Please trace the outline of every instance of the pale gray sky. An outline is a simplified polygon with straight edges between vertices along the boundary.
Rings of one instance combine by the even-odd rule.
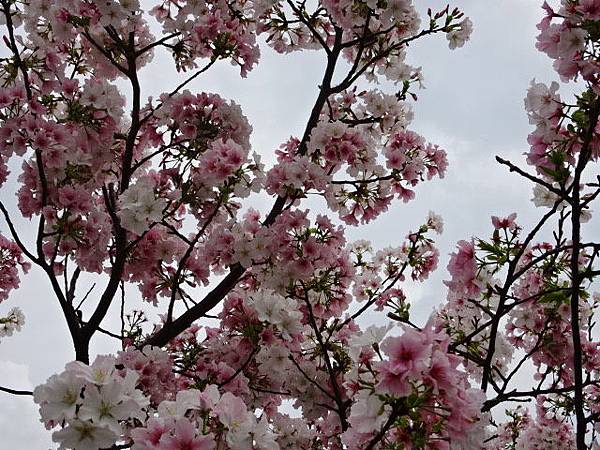
[[[409,204],[395,203],[389,212],[367,226],[348,230],[349,239],[370,239],[376,248],[400,244],[409,229],[415,229],[432,209],[445,219],[445,233],[438,241],[442,258],[439,269],[426,283],[409,288],[410,300],[419,319],[424,319],[445,297],[442,281],[448,277],[445,266],[456,241],[475,235],[486,236],[490,231],[490,215],[504,215],[518,211],[520,224],[530,224],[539,214],[530,202],[531,187],[494,162],[496,153],[520,162],[527,147],[526,137],[530,130],[523,107],[523,98],[531,78],[546,82],[556,79],[549,60],[534,49],[535,27],[542,15],[541,0],[462,0],[455,2],[474,22],[474,31],[470,41],[461,49],[450,51],[443,35],[435,36],[416,42],[409,51],[408,63],[423,67],[426,89],[420,92],[412,128],[448,151],[450,164],[446,179],[425,183],[418,187],[416,200]],[[261,64],[244,79],[240,79],[237,69],[224,62],[190,85],[190,90],[213,92],[239,103],[254,129],[252,140],[255,151],[267,155],[290,136],[301,134],[314,100],[325,63],[323,53],[307,52],[281,56],[263,46]],[[45,381],[50,375],[59,371],[73,356],[70,340],[57,303],[44,277],[35,269],[23,280],[22,287],[0,306],[0,314],[18,304],[27,315],[23,331],[0,342],[0,385],[28,389]],[[0,411],[0,433],[2,445],[13,449],[41,449],[50,447],[49,433],[43,429],[30,398],[16,398],[0,393],[2,404]],[[143,73],[144,96],[156,95],[176,85],[176,74],[157,58]],[[93,352],[107,353],[117,349],[113,342],[99,335],[93,342]],[[440,6],[442,1],[418,1],[423,14],[428,6]],[[103,325],[110,329],[118,329],[117,318],[107,318]],[[33,229],[29,222],[17,219],[19,229],[25,231]],[[3,201],[14,202],[12,194],[3,189]],[[5,224],[0,222],[0,232],[7,234]],[[12,166],[13,175],[20,173],[17,166]]]

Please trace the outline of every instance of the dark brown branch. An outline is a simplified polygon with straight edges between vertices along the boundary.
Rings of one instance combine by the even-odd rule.
[[[37,257],[32,254],[23,243],[20,238],[14,226],[7,210],[2,202],[0,200],[0,209],[2,212],[5,220],[11,233],[13,239],[24,254],[33,262],[39,265],[41,264]]]
[[[118,340],[121,341],[126,338],[124,336],[116,334],[117,333],[112,332],[101,327],[98,327],[97,330],[99,332],[113,338]]]
[[[296,7],[293,1],[288,0],[287,2],[290,7],[294,12],[301,22],[304,23],[321,46],[325,51],[328,56],[331,54],[331,50],[323,38],[319,33],[314,27],[310,21],[305,18],[303,14],[304,7],[302,11]]]
[[[113,221],[114,243],[116,251],[115,259],[111,268],[110,278],[94,312],[83,330],[85,353],[81,356],[87,359],[87,349],[89,341],[106,315],[115,295],[122,277],[128,252],[126,231],[122,228],[118,219],[114,213],[114,208],[111,189],[108,199],[104,188],[105,199],[109,213]],[[131,170],[135,145],[140,127],[140,114],[141,90],[137,74],[137,67],[135,49],[134,34],[130,32],[127,48],[124,49],[127,56],[127,66],[126,74],[131,83],[133,94],[131,116],[131,123],[122,159],[122,168],[119,192],[123,193],[129,186],[132,174]]]
[[[484,412],[489,410],[498,404],[518,398],[527,397],[535,398],[539,396],[551,394],[563,394],[573,392],[576,386],[572,385],[567,387],[561,388],[537,389],[533,389],[529,391],[514,391],[503,393],[492,399],[485,401],[482,410]],[[589,382],[584,385],[587,385],[597,384],[597,382]]]
[[[527,179],[546,188],[551,192],[557,195],[560,199],[564,199],[565,193],[557,189],[547,182],[540,178],[530,174],[515,165],[509,161],[504,159],[497,155],[495,158],[497,162],[508,167],[510,172],[515,172]]]
[[[136,57],[139,57],[143,55],[143,54],[157,46],[159,46],[163,44],[169,40],[180,35],[182,33],[178,32],[174,32],[174,33],[164,37],[159,40],[147,45],[136,52]]]
[[[395,404],[390,415],[388,419],[377,434],[373,437],[369,443],[365,448],[365,450],[372,450],[379,444],[386,434],[394,424],[396,420],[403,415],[407,414],[408,411],[405,405]]]
[[[329,356],[327,347],[324,342],[321,332],[317,324],[307,291],[304,285],[303,286],[304,292],[303,299],[307,307],[309,322],[314,332],[323,357],[333,390],[335,402],[337,407],[337,412],[339,416],[343,431],[347,430],[349,425],[347,419],[346,410],[347,406],[342,397],[342,392],[339,385],[338,380]]]
[[[224,297],[231,291],[246,270],[239,264],[231,266],[229,274],[208,294],[202,300],[169,324],[165,325],[143,342],[142,346],[150,345],[153,346],[164,346],[171,340],[187,329],[194,321],[202,317],[219,304]]]
[[[505,282],[499,294],[499,300],[497,312],[501,312],[504,307],[510,287],[516,280],[514,276],[520,259],[526,250],[529,244],[547,221],[551,217],[555,214],[561,201],[557,200],[550,211],[546,213],[529,233],[521,244],[519,249],[515,255],[508,263],[508,270]],[[489,344],[483,369],[481,388],[485,393],[489,382],[493,364],[492,363],[496,345],[496,337],[500,323],[501,315],[496,314],[491,325],[489,340]]]
[[[22,390],[17,390],[1,386],[0,387],[0,391],[14,395],[23,396],[32,396],[33,392],[32,391]]]
[[[180,288],[181,276],[187,262],[200,238],[203,236],[207,228],[216,216],[223,202],[223,197],[222,195],[213,210],[205,222],[192,241],[190,242],[186,251],[180,260],[175,274],[173,277],[170,301],[167,314],[166,325],[172,322],[174,304]]]
[[[571,298],[571,321],[573,352],[574,390],[574,404],[576,420],[576,438],[577,450],[587,450],[586,438],[587,425],[584,408],[583,383],[583,357],[581,343],[579,316],[580,287],[581,283],[579,264],[581,237],[581,222],[580,183],[582,174],[591,156],[591,143],[600,112],[600,100],[596,99],[591,107],[588,127],[583,138],[583,144],[574,174],[572,185],[572,191],[571,238],[573,249],[570,262],[572,291]]]

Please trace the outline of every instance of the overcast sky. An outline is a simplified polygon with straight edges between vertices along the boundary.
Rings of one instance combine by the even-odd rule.
[[[450,165],[446,179],[424,183],[418,187],[416,200],[408,204],[396,203],[389,212],[367,226],[347,230],[349,239],[370,239],[376,248],[400,244],[409,229],[415,230],[431,210],[443,215],[446,230],[438,243],[442,257],[438,271],[426,283],[409,288],[409,300],[414,306],[416,317],[422,320],[444,299],[443,279],[448,278],[446,270],[447,257],[457,240],[490,234],[490,216],[518,212],[520,224],[530,224],[539,214],[530,202],[531,187],[493,161],[496,154],[521,162],[527,148],[526,137],[531,129],[523,109],[523,98],[531,78],[546,82],[556,79],[549,59],[535,50],[536,25],[542,16],[541,0],[455,1],[474,22],[474,31],[470,41],[461,50],[449,51],[445,37],[441,35],[417,41],[408,52],[408,63],[423,67],[426,89],[420,92],[412,128],[448,151]],[[305,52],[281,57],[263,46],[261,62],[245,79],[239,79],[238,70],[224,61],[190,85],[190,90],[213,92],[239,103],[253,126],[253,150],[266,155],[292,135],[301,135],[310,111],[325,64],[323,53]],[[27,320],[23,331],[0,342],[0,385],[29,390],[61,369],[73,356],[70,339],[57,303],[44,277],[35,269],[23,280],[22,287],[0,306],[0,315],[18,304],[24,311]],[[1,393],[0,436],[6,448],[44,449],[51,447],[49,435],[39,422],[36,408],[30,398],[17,398]],[[158,57],[142,74],[144,97],[169,90],[176,85],[176,74]],[[114,343],[99,335],[93,342],[93,352],[100,353],[116,351]],[[442,1],[418,1],[423,14],[428,6],[437,7]],[[103,324],[106,328],[118,329],[117,320],[108,318]],[[32,228],[28,221],[16,221],[23,232]],[[4,189],[2,199],[14,203],[11,192],[8,196]],[[1,222],[0,232],[8,236],[5,223]],[[20,171],[13,165],[13,176]]]

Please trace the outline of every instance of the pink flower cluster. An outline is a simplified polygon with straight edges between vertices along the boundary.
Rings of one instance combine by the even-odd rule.
[[[32,265],[25,261],[20,248],[15,242],[8,239],[0,234],[0,302],[7,299],[11,290],[18,288],[20,282],[18,272],[19,266],[25,274]]]
[[[571,363],[573,356],[571,317],[571,310],[566,295],[555,288],[562,285],[568,275],[570,256],[568,251],[558,252],[555,261],[555,272],[548,272],[542,264],[531,264],[542,254],[556,249],[549,243],[541,243],[532,246],[523,258],[522,266],[530,267],[514,286],[514,293],[520,300],[510,312],[506,328],[507,339],[515,348],[523,350],[531,354],[531,360],[537,371],[535,377],[540,380],[545,379],[551,372],[556,378],[556,382],[569,387],[573,382],[573,368]],[[587,334],[590,321],[594,314],[595,298],[580,301],[581,340],[586,370],[595,371],[600,370],[600,353],[597,342],[590,341]],[[585,264],[585,256],[581,264]]]
[[[177,41],[172,48],[172,53],[178,68],[185,71],[196,67],[196,58],[230,58],[232,64],[240,66],[241,74],[244,78],[258,61],[260,53],[256,41],[255,26],[250,16],[246,16],[246,11],[238,5],[232,5],[223,0],[212,0],[204,2],[199,2],[184,0],[167,0],[152,8],[151,13],[161,24],[165,34],[177,34]]]
[[[44,75],[52,74],[49,81],[64,79],[56,73],[65,68],[60,59],[69,58],[69,52],[76,48],[81,50],[85,57],[80,63],[82,68],[93,70],[94,74],[100,78],[112,79],[123,75],[105,56],[94,43],[110,46],[113,39],[108,31],[109,27],[117,35],[127,37],[132,30],[136,46],[142,48],[154,41],[148,25],[143,17],[138,0],[115,1],[111,0],[94,2],[86,0],[61,0],[55,1],[39,0],[25,3],[23,7],[17,7],[15,18],[22,19],[31,40],[32,48],[37,48],[36,52],[45,58],[49,70]],[[146,52],[137,59],[138,68],[144,66],[152,58],[152,52]]]
[[[534,421],[527,414],[511,413],[512,420],[503,424],[494,432],[488,431],[491,449],[574,448],[574,432],[566,419],[571,410],[560,391],[570,392],[575,382],[573,361],[574,355],[569,285],[570,279],[571,250],[569,246],[555,245],[545,242],[532,244],[530,236],[526,245],[521,240],[521,227],[515,222],[516,213],[506,217],[492,217],[494,231],[490,240],[459,241],[457,252],[451,254],[448,270],[453,277],[448,282],[448,303],[438,312],[438,316],[434,321],[436,329],[445,331],[451,338],[453,352],[461,356],[466,370],[474,379],[481,379],[485,357],[489,358],[491,366],[487,375],[495,391],[500,393],[514,382],[513,378],[525,362],[529,362],[534,370],[533,380],[538,389],[550,391],[548,396],[530,395],[538,400],[537,417]],[[580,338],[583,369],[594,379],[600,368],[600,348],[590,333],[590,325],[598,305],[598,295],[588,295],[583,287],[579,305]],[[590,385],[584,392],[585,409],[593,410],[597,399],[596,388]],[[406,349],[402,346],[397,347],[410,356],[418,355],[423,346],[417,343],[409,342]],[[583,250],[579,259],[582,270],[590,264],[590,255]],[[492,344],[488,324],[498,320],[498,326]],[[393,368],[409,374],[416,366],[399,364]],[[400,383],[395,389],[407,388],[406,384]],[[548,255],[552,255],[551,270],[548,264]],[[520,392],[517,386],[512,392]],[[519,361],[511,364],[512,359]],[[502,281],[501,276],[509,281]]]
[[[381,7],[374,1],[368,2],[367,6],[373,9],[373,13],[381,17],[381,23],[377,25],[383,29],[396,25],[400,32],[406,35],[413,34],[417,31],[420,24],[420,20],[419,16],[410,0],[394,0]],[[328,0],[323,2],[328,12],[337,25],[344,28],[360,27],[364,21],[364,11],[358,7],[356,0],[348,0],[334,1]]]
[[[268,450],[279,450],[279,446],[275,440],[276,436],[269,427],[265,419],[258,420],[241,399],[228,392],[221,395],[216,385],[208,385],[202,392],[194,389],[179,392],[175,401],[163,401],[158,407],[158,417],[150,419],[146,427],[133,430],[131,436],[135,442],[132,448],[136,450],[153,450],[157,449],[174,450],[211,450],[217,448],[224,448],[233,450],[258,448]]]
[[[348,253],[344,250],[345,242],[341,227],[333,225],[327,217],[319,215],[313,223],[308,219],[308,211],[295,210],[281,214],[270,228],[259,227],[259,216],[250,214],[240,230],[234,230],[233,259],[246,267],[252,267],[252,275],[262,287],[284,294],[289,290],[302,289],[302,283],[332,283],[330,292],[319,301],[313,300],[316,314],[339,314],[348,306],[349,300],[346,291],[354,272]]]
[[[151,155],[156,147],[161,148],[162,163],[169,168],[165,174],[181,193],[182,199],[199,218],[203,215],[203,209],[209,210],[216,204],[220,204],[221,189],[225,184],[236,196],[245,197],[262,186],[262,166],[258,160],[251,163],[248,157],[250,146],[249,140],[252,129],[238,105],[232,102],[227,102],[217,95],[204,93],[195,95],[186,90],[181,94],[171,96],[163,95],[151,119],[143,127],[149,138],[148,147],[145,152]],[[147,111],[152,111],[150,104]]]
[[[558,83],[554,82],[549,87],[542,83],[538,83],[533,80],[527,94],[525,101],[525,108],[528,114],[530,123],[537,127],[528,137],[528,141],[531,146],[527,159],[528,163],[538,168],[539,172],[544,173],[543,168],[553,169],[554,167],[548,159],[548,154],[555,142],[560,139],[560,130],[559,123],[563,113],[562,102],[558,92]]]
[[[423,437],[424,448],[448,449],[458,447],[467,440],[467,436],[478,428],[477,423],[484,393],[470,387],[466,374],[459,369],[461,359],[447,352],[449,337],[443,333],[435,333],[430,327],[420,331],[406,328],[401,336],[387,337],[378,347],[386,357],[380,362],[368,363],[375,354],[372,347],[364,346],[358,360],[359,368],[357,380],[349,383],[352,390],[358,390],[358,401],[353,405],[350,420],[352,426],[343,436],[344,443],[351,449],[363,449],[379,431],[390,416],[408,415],[411,419],[401,422],[395,422],[386,430],[390,435],[381,440],[409,446],[417,439],[417,435]],[[375,371],[368,370],[371,363]],[[365,385],[372,387],[368,389],[360,388]]]
[[[409,233],[404,244],[398,248],[388,247],[373,253],[369,241],[358,241],[352,244],[351,248],[357,268],[353,281],[353,294],[355,299],[360,302],[364,301],[373,302],[379,311],[386,306],[403,309],[405,296],[401,289],[385,287],[387,282],[396,278],[405,281],[405,272],[409,269],[412,280],[424,281],[437,268],[439,253],[432,239],[426,235],[430,229],[441,235],[443,227],[441,217],[430,211],[426,224],[422,225],[417,233]]]
[[[176,270],[172,265],[180,255],[185,254],[185,247],[181,241],[168,233],[168,228],[157,226],[144,233],[135,249],[128,258],[123,277],[129,282],[138,283],[143,299],[158,305],[157,295],[170,296],[171,292],[168,282]],[[192,271],[200,283],[208,277],[208,269],[204,267],[203,271]],[[193,264],[194,260],[190,260],[188,267]]]
[[[462,352],[464,348],[480,357],[486,353],[490,339],[487,327],[481,327],[482,323],[491,320],[498,307],[498,295],[489,288],[499,283],[497,275],[505,261],[499,255],[509,251],[518,235],[520,229],[514,221],[517,216],[512,214],[504,218],[493,216],[494,235],[490,244],[483,240],[459,241],[455,252],[451,254],[447,269],[451,276],[450,280],[444,281],[448,288],[446,303],[439,310],[435,319],[436,329],[443,330],[452,337],[456,347]],[[497,331],[494,341],[495,351],[491,362],[496,369],[494,376],[505,371],[512,357],[513,351],[505,335]],[[464,364],[470,375],[477,379],[481,376],[480,367],[465,359]]]
[[[291,138],[288,142],[280,146],[281,151],[277,152],[278,156],[277,163],[266,174],[266,182],[265,186],[267,193],[283,196],[290,195],[302,195],[310,190],[321,191],[326,191],[331,180],[331,176],[327,172],[321,165],[313,163],[309,157],[297,155],[297,148],[299,141],[295,138]]]
[[[368,146],[373,145],[366,141],[359,129],[353,129],[341,122],[337,121],[335,122],[320,122],[312,132],[310,141],[308,145],[308,152],[312,158],[322,159],[326,170],[339,166],[344,163],[352,167],[357,166],[364,157],[360,157],[366,152]]]
[[[585,132],[586,124],[581,121],[581,115],[593,93],[600,94],[600,61],[595,50],[599,38],[593,31],[600,21],[600,6],[597,0],[572,1],[562,1],[559,9],[555,11],[548,3],[544,3],[545,16],[538,26],[540,33],[537,39],[537,48],[554,60],[554,67],[563,82],[580,79],[584,81],[591,94],[583,96],[576,105],[569,105],[561,100],[558,91],[558,84],[554,81],[550,86],[532,81],[525,100],[525,105],[530,121],[537,128],[527,137],[531,148],[528,154],[528,163],[536,167],[539,173],[552,182],[563,183],[573,169],[576,154],[581,150],[583,143],[581,137]],[[597,159],[600,154],[600,142],[597,126],[588,145],[592,150],[592,159]]]
[[[481,292],[481,283],[477,281],[478,269],[475,257],[475,250],[473,242],[463,241],[459,241],[457,245],[457,251],[451,254],[450,260],[447,267],[448,271],[453,278],[446,283],[451,292],[462,293],[466,296],[475,296]]]
[[[395,133],[385,149],[384,154],[386,158],[386,166],[395,172],[398,182],[393,186],[398,194],[405,202],[414,197],[414,193],[406,188],[400,186],[399,181],[403,181],[407,186],[414,186],[426,177],[429,180],[435,176],[444,177],[447,166],[446,152],[436,145],[430,144],[426,144],[424,138],[411,131]]]
[[[406,123],[408,113],[401,109],[387,115],[378,113],[374,106],[368,103],[376,94],[371,97],[367,97],[366,111],[363,105],[357,109],[367,118],[366,123],[379,123],[382,128],[376,128],[371,125],[347,125],[345,117],[351,114],[340,103],[339,120],[320,122],[312,133],[307,148],[307,155],[299,154],[298,141],[293,139],[281,147],[278,157],[278,163],[267,175],[267,190],[272,193],[301,196],[312,189],[322,194],[330,209],[337,212],[342,220],[348,224],[357,225],[360,221],[367,223],[386,210],[395,195],[407,202],[415,197],[412,188],[425,179],[430,179],[436,176],[443,177],[447,166],[446,152],[435,145],[425,143],[423,138],[410,131],[394,131]],[[383,152],[387,160],[388,173],[378,162],[377,145],[384,139],[389,140]],[[348,179],[338,180],[333,177],[345,166]],[[348,106],[357,103],[353,93],[347,93]]]
[[[586,47],[591,44],[594,38],[590,33],[592,23],[600,21],[600,6],[597,0],[588,0],[566,1],[562,0],[560,8],[556,11],[545,2],[544,7],[546,15],[538,26],[540,33],[537,39],[536,47],[554,60],[554,68],[565,82],[580,76],[598,90],[600,63],[592,52],[588,52]]]
[[[177,377],[174,372],[173,358],[167,353],[159,349],[152,347],[141,351],[130,348],[117,354],[115,365],[121,367],[122,365],[121,373],[128,371],[136,372],[138,376],[137,385],[149,399],[151,404],[156,406],[166,399],[173,399],[178,391],[182,390],[188,387],[189,383],[187,379],[183,377]]]
[[[246,151],[250,148],[249,139],[252,129],[237,103],[226,101],[218,95],[205,93],[193,94],[188,91],[173,96],[161,95],[161,107],[155,114],[156,119],[152,127],[157,135],[160,143],[174,145],[189,141],[201,150],[210,142],[220,139],[224,141],[231,139]]]
[[[516,440],[515,450],[539,450],[552,448],[558,450],[569,450],[576,447],[574,439],[573,427],[566,421],[564,417],[556,417],[543,407],[544,398],[540,397],[537,402],[537,418],[534,420],[528,420],[520,431]]]

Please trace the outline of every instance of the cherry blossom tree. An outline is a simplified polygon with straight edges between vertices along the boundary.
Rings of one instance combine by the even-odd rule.
[[[76,359],[30,393],[2,387],[7,393],[33,395],[43,421],[60,449],[478,449],[590,449],[598,431],[600,355],[593,325],[600,295],[593,294],[600,245],[584,239],[582,223],[591,219],[591,205],[600,192],[600,179],[592,173],[600,152],[599,111],[600,1],[566,0],[554,9],[545,3],[537,46],[553,60],[562,82],[577,81],[582,90],[572,103],[560,99],[558,82],[548,86],[532,81],[524,104],[533,126],[527,160],[532,172],[499,157],[499,162],[534,184],[534,204],[547,210],[531,231],[518,226],[515,215],[492,218],[492,237],[460,241],[448,264],[447,300],[424,325],[413,322],[403,284],[408,278],[423,282],[437,267],[439,254],[432,235],[443,232],[442,219],[433,212],[397,246],[374,251],[368,241],[346,242],[345,229],[367,223],[386,211],[392,201],[412,201],[419,183],[443,177],[447,168],[446,151],[409,129],[422,71],[404,63],[412,41],[443,35],[450,49],[464,46],[472,30],[471,21],[457,8],[428,9],[422,17],[410,0],[325,0],[320,2],[263,0],[166,0],[143,6],[136,0],[1,0],[6,57],[2,60],[0,98],[0,186],[9,191],[7,161],[19,159],[18,213],[36,223],[31,237],[14,225],[14,212],[0,201],[7,236],[0,236],[0,301],[6,300],[33,263],[44,272],[68,327]],[[238,104],[217,94],[187,91],[189,83],[225,59],[238,68],[243,78],[258,64],[261,40],[279,54],[312,49],[325,55],[322,79],[302,136],[292,136],[275,151],[276,162],[268,168],[250,146],[251,127]],[[155,99],[142,92],[139,75],[156,52],[167,52],[186,79]],[[90,357],[90,341],[101,332],[119,341],[114,354]],[[0,319],[2,337],[19,330],[25,321],[17,306]],[[122,329],[116,334],[101,326],[113,305],[121,304]],[[150,302],[160,313],[160,323],[150,324],[134,301]],[[102,292],[84,291],[78,283],[83,276],[96,277]],[[368,311],[379,311],[380,323],[362,329],[358,321]],[[271,209],[259,212],[254,201],[260,194],[272,198]],[[322,199],[322,209],[308,210],[308,196]],[[533,387],[523,385],[523,372],[534,370]],[[392,81],[395,91],[381,90],[379,80]],[[128,285],[139,287],[139,299],[129,295]]]

